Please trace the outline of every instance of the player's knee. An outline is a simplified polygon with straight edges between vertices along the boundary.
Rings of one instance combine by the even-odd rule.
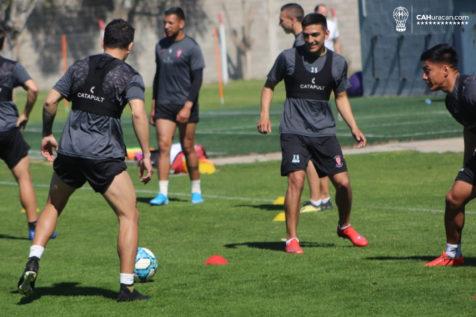
[[[446,194],[445,203],[447,204],[445,205],[453,209],[455,209],[459,208],[463,206],[465,201],[463,198],[458,195],[457,195],[452,191],[451,191]]]
[[[171,141],[169,140],[165,140],[161,139],[160,141],[159,139],[159,146],[160,154],[163,155],[169,155],[171,147]]]
[[[188,156],[189,155],[194,153],[195,151],[194,146],[192,142],[184,142],[182,145],[182,147],[184,154]]]
[[[349,178],[342,178],[340,179],[335,181],[335,184],[336,190],[344,190],[349,191],[351,188],[350,182]]]
[[[288,185],[293,188],[298,189],[302,189],[304,185],[305,174],[304,173],[300,173],[292,172],[294,173],[290,173],[288,177]]]

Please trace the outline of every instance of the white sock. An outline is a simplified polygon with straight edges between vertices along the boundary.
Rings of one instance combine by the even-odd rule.
[[[322,199],[322,203],[326,204],[324,203],[326,203],[331,199],[330,196],[329,197]]]
[[[34,256],[40,259],[45,249],[43,246],[39,245],[32,245],[30,248],[29,258]]]
[[[169,181],[167,180],[159,180],[159,193],[164,194],[162,195],[168,196],[168,187]]]
[[[196,180],[191,180],[191,192],[194,193],[200,193],[201,195],[201,190],[200,179]]]
[[[320,201],[320,199],[316,201],[311,199],[310,202],[314,207],[319,207],[321,205],[322,201],[321,199]]]
[[[286,245],[287,245],[293,240],[297,240],[295,241],[299,242],[299,239],[296,237],[292,238],[291,238],[287,240],[286,241]]]
[[[342,230],[344,230],[350,227],[351,225],[352,224],[348,224],[344,226],[340,226],[339,224],[339,229]]]
[[[456,258],[462,256],[461,248],[461,244],[454,244],[446,243],[446,255],[451,258]]]
[[[120,273],[120,282],[121,284],[130,285],[134,284],[134,274],[126,273]]]

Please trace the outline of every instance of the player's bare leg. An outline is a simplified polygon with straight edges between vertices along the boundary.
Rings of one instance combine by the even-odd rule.
[[[197,124],[195,123],[187,123],[185,124],[180,124],[179,126],[180,140],[182,149],[184,153],[191,183],[191,200],[193,204],[201,203],[204,201],[201,192],[200,176],[199,167],[199,162],[197,154],[194,147],[195,143],[195,136]]]
[[[25,155],[12,169],[12,173],[18,183],[19,187],[19,193],[20,201],[22,205],[26,212],[27,220],[29,223],[33,223],[37,221],[38,217],[36,212],[38,207],[34,190],[31,176],[29,168],[29,157]]]
[[[37,222],[35,236],[31,247],[28,261],[18,283],[18,290],[22,293],[28,295],[32,293],[34,288],[39,269],[39,261],[47,244],[55,229],[57,222],[59,216],[63,210],[70,196],[74,192],[75,188],[69,186],[59,179],[55,172],[53,173],[47,202]]]
[[[159,149],[158,169],[159,185],[159,194],[154,197],[149,203],[156,206],[165,205],[169,203],[168,196],[168,184],[170,168],[170,151],[172,143],[176,128],[176,122],[164,119],[156,119],[156,130]]]
[[[330,178],[334,185],[336,190],[336,203],[339,215],[339,220],[337,230],[337,234],[341,237],[349,240],[355,245],[353,246],[364,247],[368,245],[368,241],[353,228],[350,223],[350,218],[352,203],[352,191],[349,177],[347,172],[343,172],[330,176]]]
[[[117,175],[107,190],[103,195],[116,214],[119,222],[119,228],[117,244],[117,250],[120,261],[121,289],[117,301],[142,300],[149,298],[134,290],[133,275],[135,260],[138,244],[138,229],[139,213],[136,206],[136,195],[134,187],[129,175],[126,171]]]
[[[301,249],[297,235],[297,228],[299,220],[299,213],[300,201],[304,183],[305,176],[305,172],[301,170],[296,171],[288,173],[288,186],[285,198],[286,229],[287,231],[286,252],[291,253],[303,253],[302,249]]]

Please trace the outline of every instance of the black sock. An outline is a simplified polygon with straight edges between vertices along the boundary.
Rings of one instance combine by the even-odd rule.
[[[34,229],[36,227],[37,221],[33,221],[35,222],[28,222],[28,228],[30,229]]]

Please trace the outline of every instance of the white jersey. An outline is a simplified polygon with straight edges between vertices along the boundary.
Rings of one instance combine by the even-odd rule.
[[[325,47],[333,51],[334,51],[334,40],[340,36],[337,24],[335,21],[331,20],[327,20],[327,27],[329,31],[329,36],[325,41]]]

